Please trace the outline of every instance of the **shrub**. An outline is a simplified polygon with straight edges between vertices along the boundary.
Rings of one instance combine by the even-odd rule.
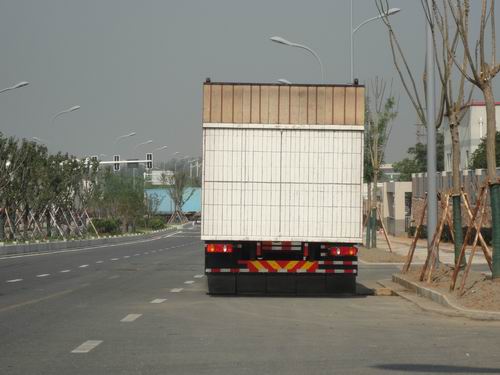
[[[164,228],[165,226],[164,220],[162,218],[158,217],[155,217],[151,219],[149,225],[150,223],[150,228],[153,230],[159,230]]]
[[[98,232],[98,233],[115,234],[121,233],[121,221],[118,219],[111,218],[108,218],[104,219],[93,219],[92,221]]]

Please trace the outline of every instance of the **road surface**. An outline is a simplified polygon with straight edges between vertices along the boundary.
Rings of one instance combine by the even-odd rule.
[[[479,322],[430,314],[397,297],[358,296],[337,298],[263,297],[211,297],[206,294],[206,280],[203,275],[203,249],[198,228],[191,228],[132,243],[44,255],[0,258],[0,374],[312,374],[355,374],[500,373],[500,324]],[[361,285],[372,286],[378,279],[387,278],[396,268],[390,265],[361,265],[359,281]]]

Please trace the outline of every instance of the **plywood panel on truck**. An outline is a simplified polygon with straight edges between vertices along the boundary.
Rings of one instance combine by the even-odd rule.
[[[203,157],[202,240],[219,240],[339,242],[361,242],[362,220],[362,202],[361,198],[363,150],[364,86],[306,85],[281,86],[272,84],[208,83],[204,86],[203,141]]]

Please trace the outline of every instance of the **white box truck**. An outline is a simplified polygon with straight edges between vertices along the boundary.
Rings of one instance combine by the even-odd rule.
[[[355,293],[357,268],[357,244],[362,243],[362,193],[363,171],[364,85],[291,85],[244,83],[217,83],[207,80],[203,86],[203,158],[201,239],[205,242],[205,269],[210,294],[258,293],[283,294],[325,294],[341,292]]]

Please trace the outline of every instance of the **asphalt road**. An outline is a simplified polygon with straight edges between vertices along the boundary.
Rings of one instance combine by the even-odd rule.
[[[0,259],[0,374],[301,374],[407,374],[411,373],[486,374],[500,373],[500,324],[445,317],[426,313],[397,297],[358,296],[337,298],[213,297],[206,295],[206,281],[203,275],[203,250],[196,228],[135,243],[45,255]],[[361,285],[371,286],[379,279],[386,278],[397,268],[389,265],[361,265],[359,280]]]

